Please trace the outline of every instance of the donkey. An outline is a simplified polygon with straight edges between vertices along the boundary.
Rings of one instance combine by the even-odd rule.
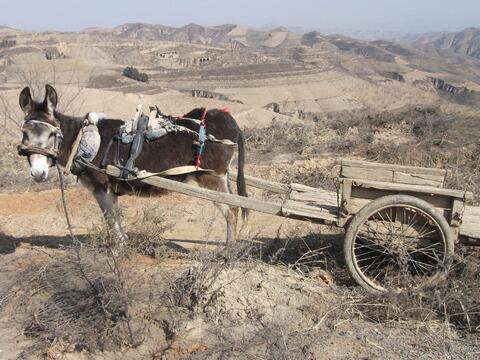
[[[43,182],[47,180],[50,167],[55,166],[57,162],[62,166],[66,165],[74,142],[83,125],[84,118],[67,116],[56,111],[58,99],[55,89],[46,84],[44,101],[33,101],[29,87],[25,87],[20,93],[19,104],[24,113],[22,148],[21,154],[28,157],[31,175],[36,182]],[[117,238],[123,243],[129,239],[121,226],[118,204],[118,196],[130,194],[136,195],[161,194],[161,190],[138,181],[126,182],[113,178],[91,167],[87,167],[78,177],[81,183],[91,191],[101,209],[108,224]],[[197,150],[194,144],[198,136],[192,132],[181,132],[174,134],[170,134],[152,142],[144,144],[143,150],[136,160],[136,167],[155,173],[185,165],[193,165]],[[207,172],[196,172],[191,174],[169,177],[177,181],[194,183],[201,187],[217,191],[231,193],[228,177],[228,173],[234,153],[234,147],[214,142],[207,142],[202,157],[202,168],[211,170]],[[211,110],[206,113],[205,121],[208,132],[219,139],[228,139],[238,145],[238,166],[237,191],[240,196],[247,196],[244,174],[245,154],[243,135],[234,118],[227,112],[220,110]],[[124,122],[117,119],[104,119],[97,124],[101,138],[101,145],[99,151],[92,164],[98,168],[106,152],[110,139],[117,134]],[[238,208],[222,204],[215,204],[221,211],[227,222],[227,244],[235,239],[238,213]],[[130,147],[119,142],[116,152],[122,162],[128,159]],[[184,117],[201,119],[205,109],[195,109]],[[243,219],[247,220],[248,213],[246,209],[242,209]],[[114,155],[107,154],[108,163],[112,164]]]

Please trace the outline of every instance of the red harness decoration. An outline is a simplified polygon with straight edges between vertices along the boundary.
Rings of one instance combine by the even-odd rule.
[[[199,133],[199,147],[197,155],[196,164],[196,170],[198,171],[200,167],[201,163],[201,157],[203,153],[206,139],[206,121],[207,109],[205,109],[202,117],[201,122]]]
[[[206,124],[207,109],[205,108],[202,116],[200,125],[198,143],[198,150],[195,165],[197,172],[200,168],[201,164],[201,157],[204,151],[205,143],[207,139]],[[226,113],[231,114],[231,113],[230,109],[226,106],[219,110],[222,111]],[[186,119],[184,114],[183,116],[178,116],[172,118],[176,120]]]

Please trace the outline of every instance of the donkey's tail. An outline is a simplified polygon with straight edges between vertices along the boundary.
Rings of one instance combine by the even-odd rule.
[[[237,184],[237,194],[244,197],[248,197],[246,186],[244,171],[245,161],[245,145],[243,135],[240,131],[238,142],[238,172],[236,184]],[[245,208],[242,208],[242,216],[244,224],[248,222],[249,210]]]

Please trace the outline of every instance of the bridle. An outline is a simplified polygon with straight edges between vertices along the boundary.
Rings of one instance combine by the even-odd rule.
[[[45,127],[51,130],[55,137],[54,143],[52,147],[48,148],[40,148],[40,147],[22,144],[18,145],[17,149],[20,156],[29,156],[35,154],[43,155],[51,159],[52,159],[52,166],[54,166],[57,160],[59,155],[59,151],[61,144],[63,140],[63,134],[60,127],[54,126],[48,123],[42,121],[36,120],[29,120],[24,122],[22,126],[22,130],[23,130],[30,125],[40,125]]]

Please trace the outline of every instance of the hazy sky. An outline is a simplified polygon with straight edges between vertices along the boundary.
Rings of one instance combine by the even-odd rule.
[[[480,26],[480,0],[295,0],[132,0],[19,0],[0,0],[0,24],[20,28],[34,30],[77,30],[93,26],[109,27],[128,22],[145,22],[176,26],[194,23],[205,25],[216,25],[228,23],[236,23],[258,27],[272,24],[323,30],[376,30],[414,32],[421,32],[447,30],[457,30],[472,26]]]

